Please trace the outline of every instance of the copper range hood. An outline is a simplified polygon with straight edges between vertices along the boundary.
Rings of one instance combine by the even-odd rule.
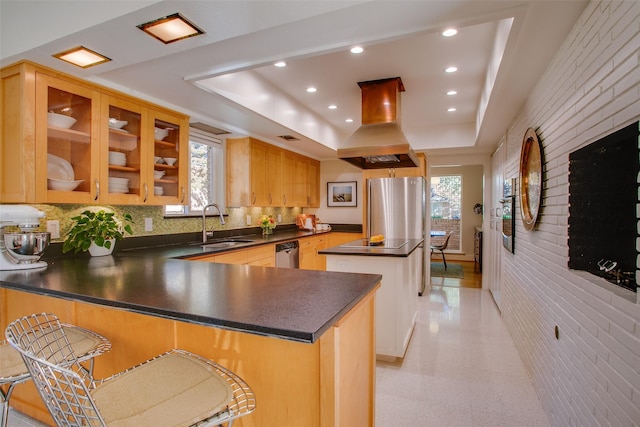
[[[337,150],[338,158],[346,161],[362,169],[375,169],[409,167],[415,167],[419,164],[418,159],[399,126],[400,110],[400,93],[405,90],[400,77],[362,82],[357,83],[361,87],[362,99],[362,126],[350,137],[345,142],[343,148]]]

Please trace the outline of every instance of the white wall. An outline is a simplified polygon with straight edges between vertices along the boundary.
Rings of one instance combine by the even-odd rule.
[[[363,189],[362,170],[342,160],[321,161],[320,176],[320,207],[316,209],[305,209],[303,213],[314,214],[324,222],[338,224],[362,224],[363,216]],[[342,181],[357,181],[357,207],[327,207],[327,182],[339,182]]]
[[[552,424],[557,426],[640,425],[640,307],[636,294],[627,291],[615,292],[607,282],[568,270],[568,154],[640,118],[640,1],[610,2],[593,1],[588,6],[534,90],[518,117],[508,128],[504,141],[506,145],[505,177],[517,176],[521,143],[526,129],[531,126],[536,129],[544,148],[544,184],[541,214],[534,232],[526,232],[518,220],[515,236],[515,254],[503,253],[502,276],[502,310],[503,316]],[[556,324],[559,328],[559,340],[553,336]],[[516,214],[520,217],[519,202]]]

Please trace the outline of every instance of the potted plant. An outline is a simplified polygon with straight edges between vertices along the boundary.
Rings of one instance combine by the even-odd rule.
[[[76,223],[71,229],[63,245],[63,254],[72,250],[76,253],[89,250],[90,254],[94,256],[110,255],[115,245],[115,240],[120,240],[124,238],[123,233],[133,234],[130,224],[123,224],[123,221],[132,222],[132,218],[130,214],[123,214],[123,220],[118,219],[113,212],[107,212],[102,210],[95,212],[87,210],[72,218]]]
[[[276,222],[272,215],[261,215],[261,216],[259,220],[259,224],[262,229],[262,234],[265,235],[271,235],[273,232],[273,230],[276,226]]]

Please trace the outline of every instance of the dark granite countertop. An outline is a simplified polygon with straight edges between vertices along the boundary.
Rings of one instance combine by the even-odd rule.
[[[407,243],[398,248],[391,244],[387,246],[367,246],[363,245],[358,247],[357,243],[360,239],[353,242],[320,250],[318,252],[319,254],[326,255],[342,255],[375,256],[398,257],[407,257],[412,253],[423,243],[423,239],[407,239]]]
[[[178,258],[203,254],[201,246],[183,244],[157,247],[122,250],[112,256],[92,258],[84,254],[78,256],[47,259],[48,266],[45,270],[0,271],[0,286],[30,292],[126,309],[146,314],[298,341],[313,343],[330,327],[376,287],[381,279],[380,275],[311,271],[305,270],[196,262]],[[252,244],[257,245],[289,240],[314,234],[293,230],[275,234]]]

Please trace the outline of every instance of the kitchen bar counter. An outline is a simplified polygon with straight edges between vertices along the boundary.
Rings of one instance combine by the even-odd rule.
[[[45,311],[57,314],[63,322],[73,323],[100,333],[111,340],[114,349],[96,359],[95,376],[104,378],[173,348],[181,348],[214,360],[244,378],[256,393],[257,407],[255,412],[236,421],[239,427],[298,425],[307,427],[373,425],[375,417],[375,297],[382,276],[371,274],[357,274],[197,262],[166,257],[170,253],[180,257],[201,248],[169,247],[124,250],[112,256],[91,258],[85,255],[48,259],[49,266],[41,271],[0,271],[0,328],[19,316]],[[16,409],[44,422],[53,425],[32,382],[16,388],[11,401]]]
[[[48,267],[42,271],[0,271],[0,286],[131,310],[181,320],[312,343],[329,327],[375,287],[381,278],[376,275],[357,275],[329,272],[316,272],[294,269],[280,269],[209,263],[192,262],[185,259],[170,259],[204,254],[199,245],[179,245],[123,251],[114,256],[100,257],[79,256],[48,259]],[[296,238],[300,233],[281,234],[276,240],[270,237],[259,240],[265,243]]]

